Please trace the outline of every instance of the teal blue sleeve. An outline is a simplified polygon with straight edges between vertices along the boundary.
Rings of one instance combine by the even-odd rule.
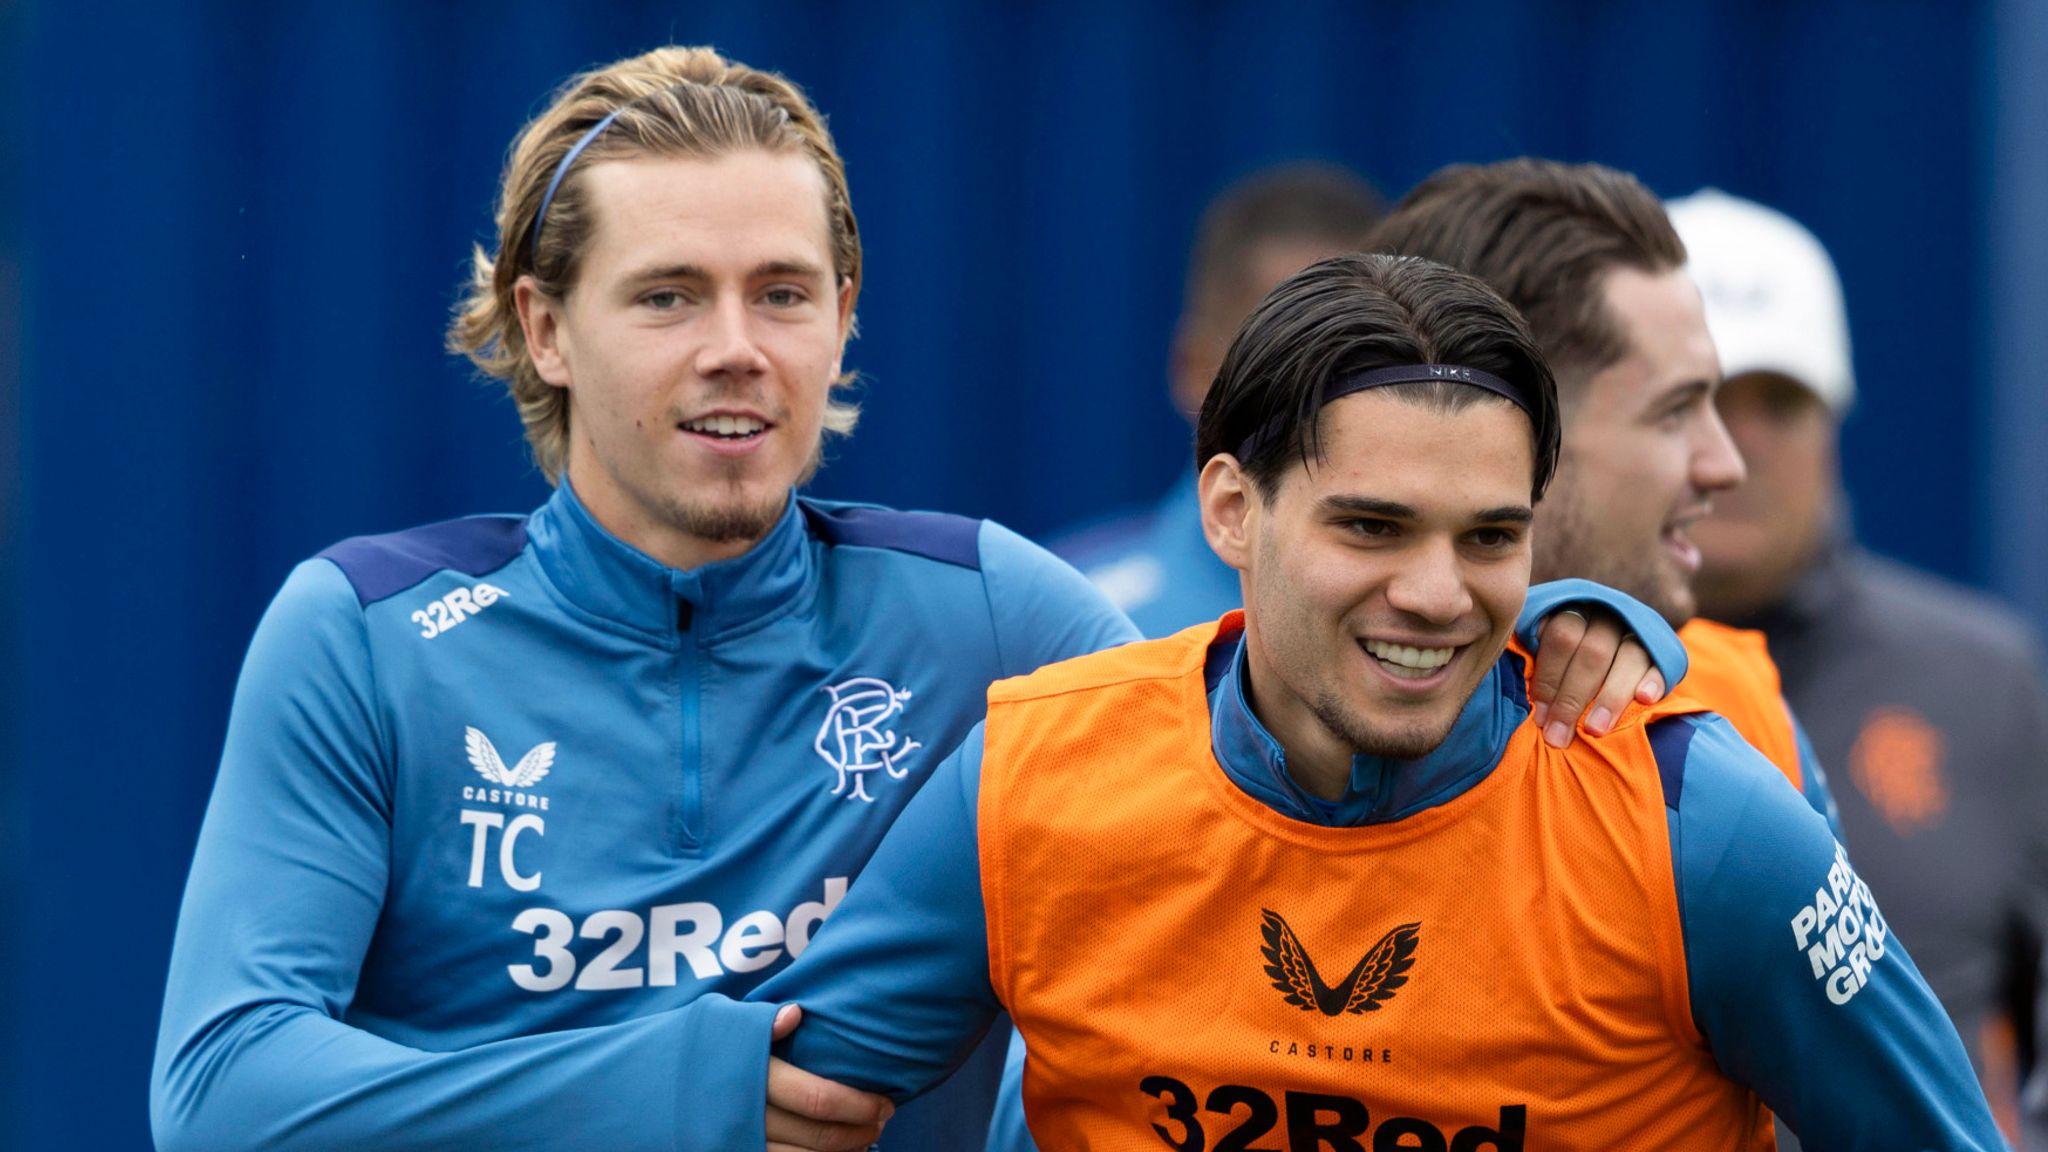
[[[332,564],[316,560],[297,569],[258,627],[237,689],[222,762],[200,837],[176,934],[152,1080],[152,1120],[158,1150],[546,1150],[580,1147],[657,1152],[758,1146],[762,1138],[770,1009],[708,997],[679,1009],[606,1027],[527,1036],[456,1051],[428,1052],[393,1043],[346,1023],[360,965],[378,921],[389,876],[391,770],[382,736],[372,668],[355,595]]]
[[[1721,1069],[1762,1097],[1811,1151],[2004,1148],[1955,1029],[1820,815],[1723,718],[1709,715],[1665,719],[1649,732],[1664,783],[1693,1015]]]
[[[994,522],[983,522],[979,543],[985,582],[1003,673],[1006,677],[1026,674],[1045,665],[1118,645],[1140,638],[1135,626],[1080,573],[1044,549]]]
[[[860,878],[796,962],[750,993],[749,1001],[800,1004],[805,1016],[793,1036],[777,1045],[775,1054],[813,1073],[902,1101],[929,1089],[967,1057],[1002,1009],[989,979],[986,919],[975,829],[984,731],[978,724],[959,749],[946,759],[890,829]]]
[[[1554,612],[1580,604],[1593,604],[1613,611],[1644,646],[1669,688],[1676,688],[1688,669],[1688,656],[1680,639],[1663,617],[1646,605],[1624,593],[1585,579],[1573,578],[1532,585],[1516,625],[1516,637],[1532,655],[1538,651],[1538,635],[1545,620]]]

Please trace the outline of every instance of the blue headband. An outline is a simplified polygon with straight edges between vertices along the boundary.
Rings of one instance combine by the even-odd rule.
[[[531,246],[537,255],[538,242],[545,219],[558,190],[571,166],[578,157],[618,116],[627,105],[622,105],[609,113],[588,130],[568,151],[559,163],[542,199],[531,233]]]
[[[1359,391],[1400,384],[1446,381],[1474,386],[1508,399],[1521,409],[1534,424],[1537,417],[1528,399],[1519,391],[1500,378],[1484,371],[1456,365],[1434,364],[1413,364],[1380,368],[1338,377],[1324,384],[1316,410]],[[1280,421],[1276,419],[1266,427],[1254,432],[1243,441],[1235,454],[1241,459],[1249,455],[1273,432]]]

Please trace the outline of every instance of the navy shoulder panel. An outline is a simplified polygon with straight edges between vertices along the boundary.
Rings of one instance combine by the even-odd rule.
[[[981,567],[979,541],[981,521],[950,514],[927,512],[906,512],[872,506],[827,504],[799,499],[799,503],[811,533],[830,546],[870,547],[902,552],[978,571]]]
[[[503,567],[522,551],[527,541],[524,516],[471,516],[388,534],[347,539],[318,554],[337,565],[349,580],[364,608],[415,586],[439,571],[452,571],[479,577]]]
[[[1690,715],[1677,715],[1652,723],[1646,730],[1651,749],[1657,765],[1667,808],[1674,812],[1679,810],[1685,770],[1690,745],[1697,730],[1697,717]]]

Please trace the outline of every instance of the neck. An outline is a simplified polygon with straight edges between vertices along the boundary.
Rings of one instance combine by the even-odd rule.
[[[1253,714],[1280,745],[1288,774],[1309,795],[1329,802],[1343,799],[1350,787],[1353,749],[1319,720],[1305,704],[1277,687],[1279,682],[1265,665],[1258,647],[1248,632],[1243,687],[1246,701]],[[1260,685],[1270,686],[1270,691],[1260,692]]]

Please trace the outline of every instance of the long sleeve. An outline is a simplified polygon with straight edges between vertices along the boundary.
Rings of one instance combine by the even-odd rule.
[[[978,725],[959,749],[947,758],[889,831],[863,875],[796,963],[754,991],[748,999],[769,1004],[798,1003],[805,1017],[793,1037],[777,1046],[777,1054],[810,1072],[901,1100],[916,1096],[940,1080],[967,1055],[1002,1009],[990,984],[986,918],[981,889],[976,823],[983,731]]]
[[[1119,645],[1140,638],[1136,629],[1084,576],[1045,550],[1000,525],[984,521],[978,541],[987,582],[986,587],[1004,676],[1025,675],[1044,665]]]
[[[1665,779],[1694,1020],[1724,1071],[1759,1094],[1812,1151],[1915,1148],[1994,1149],[2004,1147],[1954,1028],[1823,820],[1724,720],[1712,716],[1669,719],[1652,728],[1651,741]]]
[[[679,1009],[608,1026],[529,1035],[455,1051],[428,1052],[389,1041],[346,1022],[362,961],[376,931],[390,878],[392,768],[360,610],[340,572],[324,561],[302,564],[272,605],[253,640],[236,694],[223,760],[197,848],[174,947],[152,1082],[152,1120],[159,1149],[558,1149],[571,1146],[668,1152],[740,1146],[761,1139],[769,1008],[708,997]]]

